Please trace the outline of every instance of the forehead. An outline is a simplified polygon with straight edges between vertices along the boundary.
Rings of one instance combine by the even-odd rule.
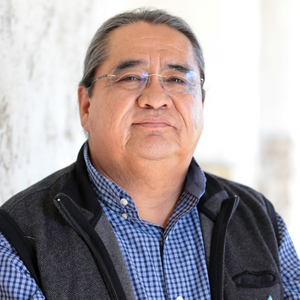
[[[189,39],[182,33],[174,29],[162,24],[151,24],[144,22],[138,22],[140,23],[122,26],[112,31],[108,37],[108,57],[102,66],[112,68],[122,61],[133,60],[141,60],[146,67],[153,67],[162,69],[166,65],[172,63],[177,63],[190,66],[191,70],[198,70],[192,45]]]

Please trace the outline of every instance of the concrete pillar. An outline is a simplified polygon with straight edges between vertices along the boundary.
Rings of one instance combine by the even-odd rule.
[[[273,202],[277,210],[287,219],[290,199],[290,182],[292,174],[292,161],[293,141],[290,134],[289,113],[288,87],[289,77],[288,79],[289,67],[288,61],[289,47],[289,27],[290,1],[272,0],[261,0],[261,72],[260,107],[260,135],[259,170],[257,180],[257,186],[260,191]]]

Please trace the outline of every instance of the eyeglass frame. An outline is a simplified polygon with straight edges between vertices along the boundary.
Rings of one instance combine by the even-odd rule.
[[[116,75],[112,74],[104,74],[93,80],[89,86],[90,87],[97,81],[100,79],[107,77],[116,77]],[[149,74],[146,72],[144,72],[148,74],[147,75],[143,75],[149,77],[149,83],[150,81],[150,76],[151,76],[155,75],[161,77],[166,77],[166,75],[155,74],[153,73],[154,74]],[[201,88],[203,88],[204,80],[201,76],[200,78],[200,82]],[[162,84],[161,86],[164,88],[164,87]],[[148,83],[148,80],[147,81]]]

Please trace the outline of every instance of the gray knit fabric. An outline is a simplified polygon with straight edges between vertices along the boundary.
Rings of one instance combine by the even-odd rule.
[[[127,270],[117,239],[110,224],[105,215],[103,215],[98,222],[95,227],[96,232],[101,236],[102,240],[110,254],[119,277],[127,299],[130,300],[134,300],[136,299]]]
[[[43,293],[47,299],[70,299],[74,300],[91,299],[110,299],[109,295],[92,256],[86,244],[70,226],[60,213],[53,203],[53,199],[60,190],[66,181],[69,172],[72,166],[56,173],[17,195],[4,204],[2,208],[8,212],[18,223],[26,235],[32,237],[30,240],[34,241],[39,268],[41,276],[42,288]],[[86,212],[88,216],[90,212]]]
[[[90,299],[110,299],[103,280],[95,263],[94,258],[85,242],[70,225],[67,219],[57,208],[53,201],[55,197],[62,189],[73,166],[70,166],[46,178],[40,182],[15,196],[3,205],[2,209],[8,212],[17,222],[21,228],[34,244],[36,251],[37,260],[41,276],[42,290],[47,299]],[[229,224],[226,237],[224,262],[225,266],[223,287],[225,300],[244,299],[266,299],[271,295],[273,299],[283,299],[283,290],[280,278],[278,251],[272,225],[268,217],[262,195],[246,187],[218,178],[217,179],[226,190],[209,198],[205,204],[206,208],[217,214],[220,210],[223,202],[229,197],[236,195],[240,197],[240,202]],[[95,227],[96,231],[101,238],[112,258],[123,288],[128,299],[135,299],[129,278],[117,240],[107,219],[102,215]],[[270,271],[276,275],[278,283],[269,287],[238,287],[233,279],[233,277],[245,271],[257,272]],[[209,259],[211,236],[214,231],[214,225],[208,218],[201,214],[201,224],[207,259],[209,266]],[[92,213],[73,203],[87,220],[93,217]]]
[[[205,207],[215,213],[220,211],[222,203],[229,197],[238,196],[240,200],[239,204],[229,224],[226,237],[225,249],[224,272],[224,281],[223,285],[224,291],[224,299],[228,300],[237,299],[266,299],[271,295],[273,299],[283,299],[283,289],[281,281],[277,242],[275,236],[273,227],[267,213],[263,196],[250,188],[218,177],[214,176],[218,181],[225,188],[226,192],[220,192],[206,202]],[[277,275],[278,283],[273,286],[256,288],[254,287],[238,287],[232,277],[246,271],[258,273],[269,271]],[[213,223],[206,217],[200,213],[201,224],[206,253],[207,257],[209,257],[211,242],[211,236],[213,232]]]

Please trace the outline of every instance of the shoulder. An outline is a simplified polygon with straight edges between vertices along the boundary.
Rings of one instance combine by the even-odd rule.
[[[74,164],[67,167],[57,171],[31,186],[15,195],[4,203],[1,207],[4,211],[10,212],[20,206],[30,207],[32,204],[42,200],[52,198],[56,195],[66,182],[70,173],[74,169]]]

